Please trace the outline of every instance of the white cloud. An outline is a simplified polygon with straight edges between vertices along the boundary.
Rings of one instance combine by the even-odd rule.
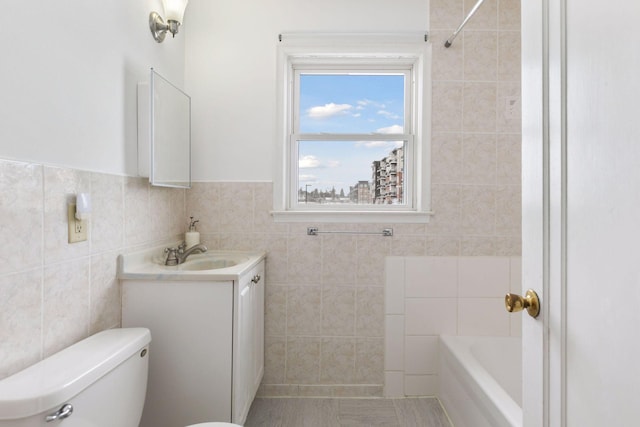
[[[375,133],[386,134],[402,134],[404,131],[403,126],[397,125],[393,125],[391,126],[377,129]]]
[[[360,141],[355,144],[359,147],[372,148],[376,148],[389,146],[389,141]]]
[[[361,110],[367,107],[372,106],[379,109],[386,109],[386,104],[367,99],[365,99],[357,101],[357,109]]]
[[[370,148],[386,148],[392,150],[395,148],[402,147],[404,143],[403,141],[360,141],[355,144],[359,147]]]
[[[401,117],[395,113],[387,111],[388,110],[380,110],[376,113],[390,119],[398,119]]]
[[[300,169],[307,168],[315,168],[320,166],[320,161],[316,158],[318,157],[311,155],[307,155],[309,156],[304,156],[300,159],[299,160],[299,167]]]
[[[302,182],[313,183],[317,182],[317,176],[313,175],[299,175],[299,181]]]
[[[343,114],[347,112],[353,108],[353,106],[349,104],[340,104],[330,103],[323,106],[316,106],[308,109],[307,111],[309,118],[324,118],[331,117],[336,115]]]
[[[302,157],[299,161],[299,169],[312,168],[335,168],[341,166],[340,161],[334,160],[322,161],[313,155],[308,155]]]

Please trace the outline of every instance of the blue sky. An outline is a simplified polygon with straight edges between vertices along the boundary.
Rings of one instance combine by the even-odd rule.
[[[300,78],[300,133],[389,134],[403,133],[404,122],[404,75],[323,75],[303,74]],[[381,141],[372,136],[371,140],[359,141],[302,141],[299,145],[299,188],[309,184],[309,192],[314,189],[325,190],[335,187],[338,192],[343,188],[346,195],[350,187],[360,180],[371,180],[371,161],[381,159],[401,143],[394,141]]]

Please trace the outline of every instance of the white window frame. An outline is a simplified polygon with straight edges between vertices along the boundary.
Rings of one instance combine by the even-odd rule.
[[[431,44],[424,41],[424,34],[412,34],[362,35],[284,35],[278,47],[277,94],[277,167],[274,183],[274,218],[276,222],[314,222],[427,223],[430,215],[430,78]],[[346,205],[306,206],[297,202],[298,140],[327,140],[326,134],[296,134],[299,93],[296,85],[297,73],[308,71],[338,72],[349,70],[405,72],[410,80],[405,83],[405,133],[396,135],[380,134],[366,135],[368,139],[376,140],[405,141],[406,174],[404,179],[406,191],[404,205]],[[363,135],[331,135],[342,140],[361,140]]]

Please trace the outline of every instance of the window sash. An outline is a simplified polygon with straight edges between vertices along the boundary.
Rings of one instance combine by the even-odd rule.
[[[414,186],[415,179],[416,161],[415,139],[413,135],[405,134],[390,135],[386,134],[376,134],[374,138],[369,134],[328,135],[324,134],[295,134],[289,138],[290,169],[289,173],[288,204],[287,208],[300,211],[402,211],[416,211],[416,196]],[[336,204],[324,205],[314,204],[310,205],[298,202],[299,178],[299,160],[298,142],[303,141],[366,141],[371,139],[389,141],[403,141],[405,150],[404,159],[404,201],[403,205],[383,204],[346,204],[342,205]]]
[[[341,67],[334,65],[323,67],[313,64],[300,64],[293,65],[294,79],[292,83],[293,89],[292,116],[290,133],[300,133],[300,76],[303,74],[313,74],[326,75],[330,74],[339,75],[372,75],[399,74],[404,76],[404,109],[403,126],[404,132],[414,134],[414,105],[413,94],[415,85],[413,64],[402,66],[399,64],[392,65],[374,64],[356,66],[352,64],[345,65]],[[371,134],[378,135],[376,132]]]
[[[287,210],[302,211],[356,211],[403,212],[416,210],[416,196],[414,187],[416,163],[414,128],[415,105],[414,98],[415,85],[414,66],[415,59],[407,60],[380,58],[355,58],[343,59],[339,58],[328,64],[322,58],[323,64],[317,64],[318,58],[306,58],[302,63],[292,64],[293,77],[290,83],[293,97],[290,112],[291,116],[288,142],[289,164],[289,182],[287,204]],[[298,145],[299,141],[370,141],[368,140],[391,141],[401,141],[405,142],[404,185],[403,205],[378,204],[347,204],[343,205],[335,204],[326,205],[314,204],[310,205],[298,202],[299,176],[299,158]],[[299,133],[300,121],[300,76],[304,74],[369,75],[400,74],[404,76],[404,121],[402,134],[360,133],[339,134],[335,133]]]

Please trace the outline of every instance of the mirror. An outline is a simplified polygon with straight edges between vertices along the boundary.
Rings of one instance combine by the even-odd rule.
[[[138,85],[138,167],[140,176],[148,176],[151,184],[155,186],[190,188],[191,184],[191,132],[190,128],[191,106],[191,100],[189,96],[151,68],[149,85],[142,83]]]

